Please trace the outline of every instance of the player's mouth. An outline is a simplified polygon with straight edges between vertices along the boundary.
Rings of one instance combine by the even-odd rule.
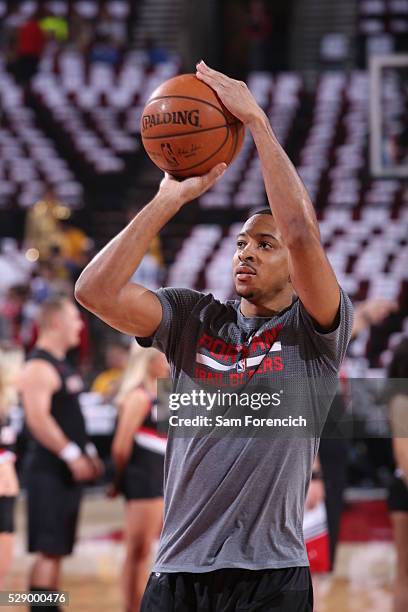
[[[239,266],[236,270],[236,277],[238,281],[242,281],[244,282],[250,280],[255,274],[256,276],[256,271],[251,267],[247,265],[241,265],[243,266]]]

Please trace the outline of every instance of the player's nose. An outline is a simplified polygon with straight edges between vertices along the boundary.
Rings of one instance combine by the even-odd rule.
[[[238,254],[238,257],[241,262],[248,261],[253,261],[254,259],[254,250],[249,243],[247,244],[246,244],[244,248],[242,248]]]

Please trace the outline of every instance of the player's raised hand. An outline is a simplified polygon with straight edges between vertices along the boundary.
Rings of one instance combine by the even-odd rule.
[[[166,173],[160,185],[159,193],[165,196],[175,203],[181,206],[199,197],[212,187],[215,183],[224,173],[227,167],[226,163],[222,163],[217,165],[206,174],[202,176],[179,180]]]
[[[207,66],[202,59],[196,66],[196,76],[212,88],[217,94],[227,109],[245,124],[248,125],[259,116],[262,112],[254,97],[244,82],[233,79],[220,72],[214,70]]]

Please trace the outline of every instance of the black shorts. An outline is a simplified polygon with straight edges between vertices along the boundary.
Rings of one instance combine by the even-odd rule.
[[[396,476],[394,476],[389,489],[388,504],[390,512],[408,512],[408,488],[403,479]]]
[[[234,569],[223,569],[206,573],[151,573],[141,605],[141,612],[290,612],[313,612],[313,590],[309,567],[294,567],[292,568],[260,570]]]
[[[0,533],[14,533],[14,516],[15,496],[0,496]]]
[[[134,446],[131,458],[124,471],[121,486],[121,490],[126,500],[150,499],[164,496],[163,495],[164,463],[164,457],[159,454],[135,445]]]
[[[71,554],[74,545],[82,491],[82,485],[62,476],[60,472],[51,469],[47,470],[31,470],[27,478],[28,526],[28,552],[40,552],[51,555],[62,556]]]

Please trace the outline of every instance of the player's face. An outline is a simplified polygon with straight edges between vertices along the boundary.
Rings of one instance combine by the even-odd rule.
[[[80,341],[80,335],[83,325],[79,310],[73,303],[67,302],[63,307],[59,319],[59,325],[63,341],[67,348],[72,348],[78,345]]]
[[[282,241],[278,230],[272,216],[259,214],[251,217],[247,220],[237,238],[236,250],[233,260],[233,273],[236,292],[239,296],[256,303],[270,299],[286,287],[289,281],[288,252]]]

